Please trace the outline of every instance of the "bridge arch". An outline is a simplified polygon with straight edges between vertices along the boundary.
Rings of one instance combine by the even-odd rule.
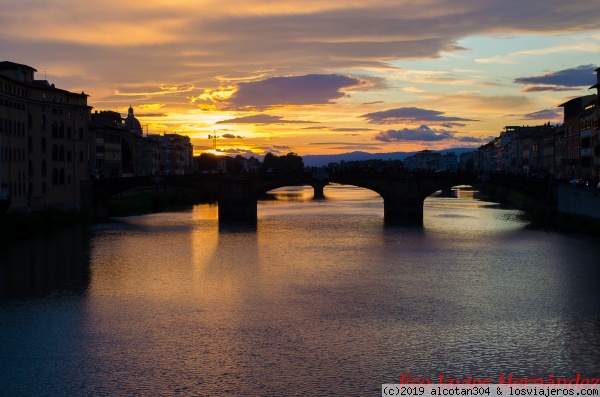
[[[330,182],[361,187],[375,192],[383,198],[385,221],[422,221],[424,200],[434,192],[460,185],[473,185],[481,182],[475,174],[447,173],[334,173],[316,178],[311,172],[296,172],[298,173],[214,174],[204,174],[151,177],[116,178],[112,180],[91,181],[87,184],[82,184],[82,196],[85,200],[84,205],[92,208],[96,216],[106,216],[106,201],[116,193],[138,186],[152,186],[157,187],[176,186],[200,190],[212,196],[218,201],[219,217],[221,221],[246,221],[257,222],[257,201],[264,193],[277,188],[289,186],[311,185],[315,190],[315,194]],[[537,200],[556,205],[556,189],[549,181],[530,178],[501,177],[491,176],[489,183],[504,185],[530,192]]]
[[[143,177],[130,177],[103,179],[91,181],[87,181],[81,185],[82,193],[82,205],[90,214],[93,218],[100,219],[106,218],[108,214],[107,204],[109,200],[120,194],[137,189],[145,189],[157,192],[164,191],[170,187],[180,187],[199,191],[218,201],[218,192],[214,184],[200,183],[196,183],[175,178],[166,179],[162,176],[145,176]]]

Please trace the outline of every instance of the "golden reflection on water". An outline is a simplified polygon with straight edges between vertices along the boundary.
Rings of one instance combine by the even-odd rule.
[[[202,219],[218,219],[218,204],[204,204],[202,205],[195,205],[192,210],[192,219],[196,221]]]
[[[272,198],[272,200],[263,200],[263,202],[268,203],[273,200],[280,201],[304,201],[312,199],[314,196],[314,189],[310,186],[295,186],[293,187],[285,187],[272,190],[267,193],[268,196]]]
[[[183,278],[192,279],[194,261],[193,226],[189,222],[189,214],[179,213],[159,213],[121,218],[112,231],[104,233],[97,237],[97,245],[102,247],[102,252],[94,258],[101,263],[94,267],[91,291],[95,292],[97,288],[112,295],[137,299],[141,297],[160,300],[178,295],[182,289],[190,289],[190,284],[176,282]],[[181,278],[173,278],[166,272],[185,276]],[[151,241],[152,247],[148,246]]]
[[[352,290],[364,287],[363,283],[377,283],[372,271],[387,266],[397,280],[404,280],[404,275],[394,273],[398,267],[419,268],[410,253],[417,249],[419,260],[426,260],[430,252],[447,252],[458,263],[478,262],[477,253],[489,244],[483,238],[502,222],[486,220],[465,189],[461,189],[460,198],[431,197],[426,200],[423,233],[412,233],[407,241],[385,232],[383,220],[383,199],[373,191],[353,186],[328,186],[324,191],[326,199],[313,201],[312,187],[307,186],[278,189],[272,192],[274,200],[259,200],[257,225],[255,230],[219,226],[217,205],[197,205],[190,212],[154,214],[123,219],[121,227],[100,236],[102,251],[95,256],[88,308],[94,315],[93,326],[96,331],[111,336],[110,344],[127,347],[127,338],[138,340],[135,355],[146,358],[145,347],[162,346],[159,356],[173,359],[170,353],[171,344],[187,351],[178,363],[188,370],[199,365],[198,358],[216,357],[218,365],[201,364],[204,376],[218,378],[223,367],[253,377],[252,367],[239,364],[272,342],[262,338],[255,343],[248,335],[276,333],[272,337],[279,341],[274,356],[280,351],[287,352],[287,336],[294,338],[295,349],[320,351],[322,347],[291,332],[284,338],[280,333],[288,329],[283,325],[305,319],[335,318],[340,309],[330,310],[332,302],[363,316],[363,296],[353,296]],[[491,294],[471,287],[472,280],[489,287],[495,281],[475,272],[466,278],[456,265],[440,266],[429,264],[428,274],[434,274],[432,283],[440,283],[437,298],[458,306],[464,304],[462,297],[469,292],[482,303],[481,311],[491,310],[511,290]],[[421,289],[403,291],[409,303],[420,296]],[[114,314],[122,308],[131,314],[133,319],[117,319]],[[152,333],[134,321],[135,316],[153,329]],[[222,352],[251,352],[240,357]],[[450,289],[445,282],[449,277],[454,280]],[[512,222],[506,222],[508,228],[519,228]],[[336,342],[335,337],[325,332],[326,337]],[[172,336],[182,332],[183,338]],[[172,324],[173,319],[181,325]]]
[[[450,233],[455,232],[465,236],[465,242],[473,243],[470,239],[478,240],[488,235],[519,230],[525,228],[526,222],[520,219],[521,211],[513,210],[501,210],[499,204],[481,199],[478,191],[470,186],[461,185],[453,188],[450,192],[446,191],[438,191],[427,198],[424,202],[424,218],[423,223],[425,231],[431,232]],[[481,212],[481,208],[487,208],[491,212]]]
[[[276,199],[259,201],[258,208],[258,227],[257,234],[260,260],[281,287],[294,283],[294,279],[300,277],[331,277],[335,279],[342,271],[339,266],[340,260],[344,263],[344,268],[349,271],[371,262],[364,250],[357,250],[356,247],[378,247],[384,245],[384,237],[382,233],[373,233],[372,230],[383,230],[383,199],[375,192],[355,186],[336,185],[324,187],[324,199],[313,200],[313,188],[309,186],[280,188],[269,192]],[[290,256],[289,252],[302,253],[298,255]],[[331,236],[332,229],[338,231]],[[290,241],[290,234],[295,237]]]
[[[134,395],[291,395],[370,395],[382,383],[394,383],[402,372],[436,378],[441,371],[459,378],[471,373],[480,378],[510,371],[532,377],[571,373],[594,374],[600,369],[597,245],[550,233],[522,230],[524,224],[514,218],[519,211],[474,206],[466,188],[461,188],[457,198],[434,196],[426,199],[423,227],[390,227],[383,222],[383,200],[371,191],[351,186],[327,187],[324,200],[313,200],[311,187],[280,189],[283,199],[259,201],[256,228],[228,227],[218,224],[216,205],[202,205],[186,212],[127,217],[98,228],[90,244],[91,283],[85,295],[20,302],[1,313],[0,357],[9,357],[5,372],[13,395]]]
[[[325,200],[367,200],[380,198],[379,194],[371,190],[355,186],[349,185],[330,184],[324,187],[324,192]],[[292,187],[285,187],[272,190],[267,193],[275,200],[284,201],[307,201],[313,199],[314,195],[314,189],[310,186],[296,186]],[[263,202],[268,203],[269,199]]]

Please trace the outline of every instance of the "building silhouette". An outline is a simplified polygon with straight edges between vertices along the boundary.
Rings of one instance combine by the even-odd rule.
[[[53,208],[64,210],[79,210],[81,201],[81,183],[90,179],[167,174],[182,174],[192,172],[193,148],[189,137],[176,134],[157,135],[145,133],[131,106],[125,119],[115,111],[94,111],[87,103],[88,95],[60,89],[47,81],[35,79],[36,68],[4,60],[0,66],[0,202],[10,201],[9,211],[31,211]]]
[[[597,83],[588,89],[596,89],[596,94],[575,97],[560,105],[564,110],[563,125],[554,125],[546,124],[534,126],[506,126],[498,137],[474,151],[472,156],[476,171],[525,175],[537,174],[564,180],[583,178],[596,184],[600,177],[600,141],[599,118],[600,112],[598,91],[600,87],[600,68],[596,69]],[[464,170],[462,159],[461,155],[461,166]]]
[[[75,93],[60,89],[44,80],[35,80],[35,69],[30,66],[4,61],[0,64],[0,148],[1,163],[0,179],[2,189],[11,199],[11,209],[41,209],[49,207],[64,209],[78,209],[80,202],[80,181],[87,179],[90,148],[88,144],[88,121],[90,110],[85,92]]]

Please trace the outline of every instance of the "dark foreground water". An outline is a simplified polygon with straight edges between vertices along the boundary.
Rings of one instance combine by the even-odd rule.
[[[600,376],[600,245],[598,241],[527,229],[518,211],[500,209],[490,203],[473,200],[468,191],[459,191],[459,198],[428,198],[422,227],[383,226],[382,198],[362,189],[340,186],[326,189],[327,201],[311,201],[309,188],[283,189],[273,201],[260,202],[257,228],[219,227],[214,206],[196,206],[192,211],[123,218],[85,230],[68,230],[14,245],[0,254],[0,396],[158,395],[255,396],[380,396],[381,383],[397,383],[403,374],[437,379],[440,374],[456,377],[490,377],[497,381],[502,373],[523,377]]]

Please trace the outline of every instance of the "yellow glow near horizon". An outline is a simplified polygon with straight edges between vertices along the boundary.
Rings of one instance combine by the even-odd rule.
[[[499,135],[505,125],[562,123],[562,110],[557,106],[570,98],[590,94],[586,89],[597,81],[591,66],[598,48],[597,7],[588,1],[576,0],[566,15],[561,5],[549,4],[541,19],[529,17],[536,7],[526,2],[521,5],[527,12],[509,6],[501,10],[487,3],[458,5],[440,0],[411,1],[407,0],[339,1],[235,0],[225,3],[214,0],[149,0],[143,3],[102,0],[84,3],[67,0],[47,0],[44,5],[10,1],[0,9],[1,28],[0,53],[9,54],[14,62],[27,64],[39,70],[35,78],[47,80],[62,89],[89,94],[88,103],[95,110],[118,110],[125,116],[130,105],[149,134],[176,133],[189,136],[200,151],[213,148],[206,135],[220,134],[218,155],[224,152],[282,153],[293,151],[301,155],[365,151],[373,153],[480,146],[489,137]],[[571,79],[584,65],[588,80],[574,84]],[[540,83],[526,91],[532,78],[548,83],[554,75],[560,79],[556,85]]]

